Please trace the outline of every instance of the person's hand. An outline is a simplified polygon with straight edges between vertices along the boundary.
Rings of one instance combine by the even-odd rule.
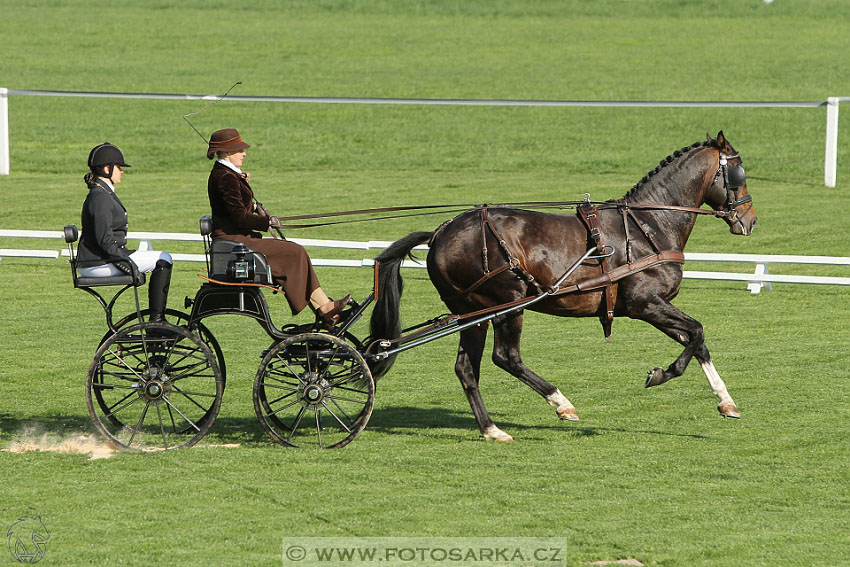
[[[134,285],[140,285],[142,281],[142,275],[136,264],[130,259],[118,261],[113,263],[118,269],[128,275],[131,275],[133,280]]]
[[[275,216],[270,216],[269,219],[269,227],[272,228],[281,228],[282,224],[281,219]]]

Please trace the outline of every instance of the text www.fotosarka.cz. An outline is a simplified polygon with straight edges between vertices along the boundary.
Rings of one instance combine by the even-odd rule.
[[[382,567],[423,567],[453,565],[473,565],[489,567],[558,567],[566,565],[566,541],[562,538],[538,537],[313,537],[295,537],[283,539],[282,560],[284,566],[306,567],[336,565],[359,565],[378,564]]]

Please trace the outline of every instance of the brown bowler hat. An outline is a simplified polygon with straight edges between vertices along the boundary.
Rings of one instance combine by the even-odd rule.
[[[210,139],[207,155],[208,159],[212,159],[216,152],[232,152],[252,147],[244,142],[236,129],[229,128],[219,130],[213,133]]]

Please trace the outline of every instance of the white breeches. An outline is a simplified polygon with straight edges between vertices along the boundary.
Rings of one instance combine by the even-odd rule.
[[[133,252],[130,257],[137,266],[140,272],[149,273],[153,271],[158,260],[163,260],[169,263],[173,263],[171,255],[167,252],[146,250]],[[80,268],[78,272],[81,277],[107,277],[111,276],[124,275],[114,264],[110,263],[104,265]]]

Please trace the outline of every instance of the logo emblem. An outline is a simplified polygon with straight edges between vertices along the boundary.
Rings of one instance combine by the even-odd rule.
[[[10,553],[16,561],[26,564],[34,564],[43,559],[46,549],[46,543],[50,539],[50,535],[39,515],[38,517],[21,517],[7,530],[7,540]]]

